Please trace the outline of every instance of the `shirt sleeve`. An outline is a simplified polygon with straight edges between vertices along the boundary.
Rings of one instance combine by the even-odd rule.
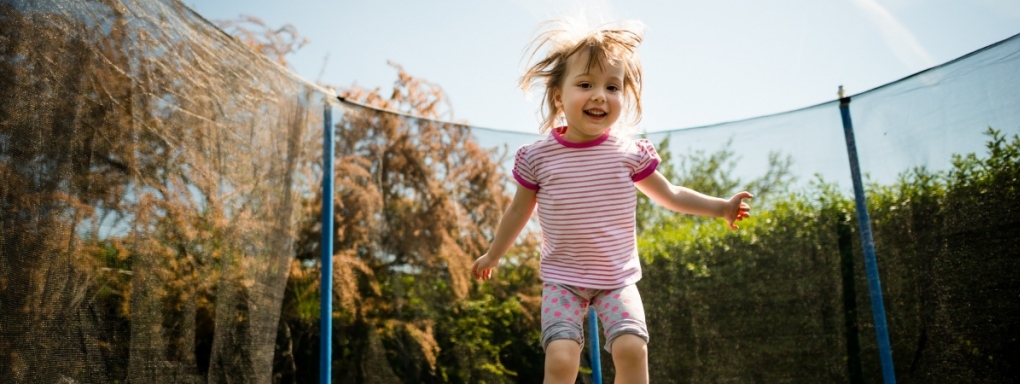
[[[654,146],[646,139],[638,139],[633,142],[634,148],[633,149],[636,153],[638,160],[632,172],[632,181],[636,182],[640,181],[654,173],[661,160]]]
[[[535,176],[535,171],[532,166],[529,155],[529,145],[525,145],[519,148],[515,156],[512,172],[515,179],[521,186],[535,191],[539,190],[538,182]]]

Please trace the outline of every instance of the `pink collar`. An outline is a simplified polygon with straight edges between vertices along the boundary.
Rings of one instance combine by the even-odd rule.
[[[607,129],[599,138],[587,142],[577,143],[566,141],[563,137],[567,130],[567,126],[555,127],[551,132],[551,135],[561,144],[566,147],[573,148],[587,148],[596,146],[604,142],[609,138],[610,130]]]

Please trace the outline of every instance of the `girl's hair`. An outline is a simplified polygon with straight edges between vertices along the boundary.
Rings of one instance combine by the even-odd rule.
[[[540,132],[547,133],[554,127],[561,112],[555,107],[554,90],[561,89],[568,66],[568,59],[575,54],[586,51],[588,55],[586,71],[594,65],[602,67],[604,61],[610,65],[623,67],[624,75],[623,83],[624,97],[624,114],[632,117],[626,124],[633,127],[640,120],[642,111],[641,102],[642,71],[637,49],[643,38],[644,25],[636,21],[626,21],[602,24],[593,29],[586,29],[577,23],[566,20],[552,20],[540,24],[539,28],[548,27],[545,31],[538,33],[525,50],[530,52],[526,62],[531,63],[543,47],[547,47],[546,56],[541,60],[531,65],[519,80],[518,85],[527,93],[530,88],[537,85],[544,87],[544,104],[541,109],[542,121]]]

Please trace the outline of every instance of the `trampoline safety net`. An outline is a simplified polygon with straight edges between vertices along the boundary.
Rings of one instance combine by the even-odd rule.
[[[393,94],[350,88],[337,93],[303,80],[174,0],[0,0],[0,383],[302,383],[319,381],[319,287],[324,125],[336,131],[333,237],[333,383],[526,383],[541,382],[539,232],[535,224],[519,238],[494,279],[483,284],[470,279],[470,262],[485,251],[515,188],[508,172],[515,149],[541,136],[446,122],[440,91],[398,69]],[[642,127],[665,159],[659,169],[676,183],[719,196],[746,189],[756,194],[754,216],[732,232],[716,221],[669,213],[641,199],[637,216],[644,277],[639,283],[650,327],[649,360],[653,383],[878,382],[882,374],[839,107],[837,100],[794,111],[705,127]],[[865,183],[896,378],[903,383],[1004,383],[1020,381],[1020,209],[1020,38],[1019,34],[942,65],[848,98]],[[612,357],[603,350],[601,371],[606,382],[613,380]],[[578,382],[590,382],[591,366],[583,356]]]

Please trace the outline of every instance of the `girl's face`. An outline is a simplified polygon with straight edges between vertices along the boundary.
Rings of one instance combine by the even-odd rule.
[[[568,128],[564,137],[567,141],[580,143],[595,140],[614,125],[619,118],[622,110],[624,69],[618,66],[612,66],[604,59],[600,65],[594,65],[586,72],[589,52],[579,52],[568,59],[568,67],[562,83],[558,89],[554,90],[553,96],[555,105],[565,116]]]

